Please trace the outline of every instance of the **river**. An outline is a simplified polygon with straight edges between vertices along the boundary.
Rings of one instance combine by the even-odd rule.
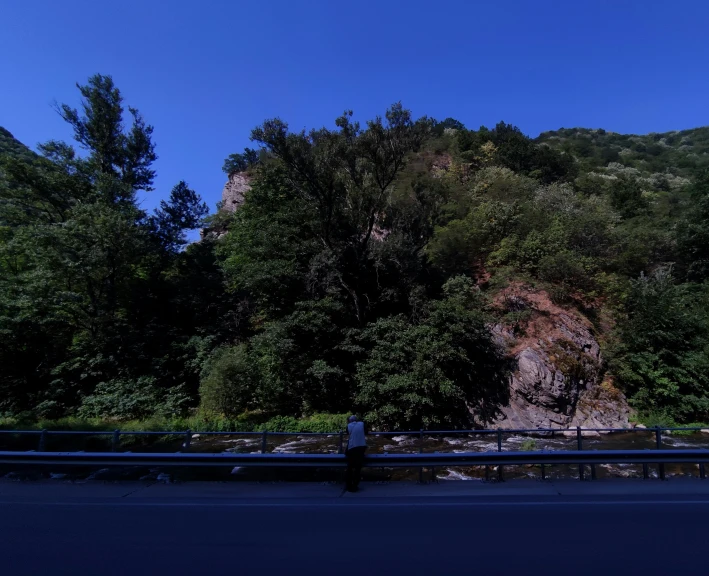
[[[497,434],[461,434],[437,436],[423,436],[423,443],[417,435],[368,436],[368,454],[433,452],[450,453],[498,451]],[[338,453],[340,436],[308,436],[295,434],[268,437],[267,451],[277,453]],[[582,438],[583,450],[629,450],[655,449],[656,445],[655,430],[637,430]],[[551,436],[529,436],[502,432],[502,451],[542,450],[551,451],[576,450],[577,436],[565,436],[561,431]],[[192,440],[190,451],[252,453],[261,452],[262,440],[260,436],[241,437],[201,436]],[[479,467],[424,469],[423,480],[480,480],[497,478],[496,468]],[[709,434],[696,432],[690,435],[674,435],[663,433],[661,447],[665,449],[709,448]],[[624,477],[642,477],[642,465],[622,464],[596,465],[596,478]],[[365,479],[388,481],[419,479],[420,471],[416,469],[404,469],[364,470]],[[505,466],[503,472],[504,478],[541,478],[541,466]],[[559,466],[545,466],[545,477],[550,478],[578,478],[578,466]],[[685,475],[698,476],[698,465],[691,464],[681,465],[669,465],[665,466],[667,476]],[[239,469],[233,473],[250,477],[256,470]],[[657,466],[650,465],[649,470],[650,477],[658,477]]]

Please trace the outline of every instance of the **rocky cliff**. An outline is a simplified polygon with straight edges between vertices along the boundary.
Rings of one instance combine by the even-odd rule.
[[[251,178],[246,172],[236,172],[229,175],[229,178],[222,191],[222,209],[231,212],[233,212],[244,203],[245,195],[251,186]]]
[[[251,187],[251,177],[245,172],[233,172],[229,177],[222,191],[222,198],[219,207],[219,211],[234,212],[245,202],[245,195]],[[226,228],[222,224],[215,223],[211,226],[200,230],[200,238],[221,238],[226,232]]]
[[[604,378],[603,362],[599,345],[593,334],[592,324],[578,312],[555,305],[546,292],[515,283],[501,292],[495,300],[504,319],[492,329],[519,364],[510,382],[510,402],[495,425],[507,429],[513,428],[628,427],[629,409],[624,395],[613,386],[609,378]]]

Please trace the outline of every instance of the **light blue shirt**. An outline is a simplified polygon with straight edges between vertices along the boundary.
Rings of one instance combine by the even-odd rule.
[[[357,447],[366,446],[365,431],[363,422],[357,421],[359,422],[353,422],[348,424],[347,428],[349,435],[348,445],[347,447],[348,449]]]

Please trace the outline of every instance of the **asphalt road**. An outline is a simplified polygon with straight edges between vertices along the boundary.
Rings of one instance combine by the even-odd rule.
[[[640,496],[634,497],[559,497],[456,498],[242,499],[109,499],[93,498],[71,501],[0,501],[0,575],[95,575],[100,576],[232,574],[359,574],[416,575],[468,574],[493,575],[633,575],[705,574],[709,568],[709,497]]]

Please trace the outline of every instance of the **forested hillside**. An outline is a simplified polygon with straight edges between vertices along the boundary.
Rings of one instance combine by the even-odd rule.
[[[0,129],[0,156],[19,158],[29,162],[31,162],[36,156],[29,148],[14,138],[12,134],[1,126]]]
[[[536,140],[574,156],[582,169],[587,171],[608,166],[609,163],[619,163],[629,168],[635,168],[646,177],[652,174],[666,174],[669,178],[681,176],[689,178],[696,178],[709,167],[709,126],[693,129],[643,135],[625,135],[606,131],[602,129],[595,130],[578,128],[544,132]]]
[[[595,410],[625,395],[641,421],[709,422],[709,128],[645,136],[624,136],[600,130],[571,129],[544,133],[534,141],[509,124],[471,130],[456,120],[416,119],[398,103],[362,126],[346,111],[331,127],[293,133],[281,119],[266,120],[251,132],[253,147],[226,158],[224,172],[250,184],[238,204],[211,215],[197,193],[180,181],[152,215],[138,208],[136,192],[153,190],[155,150],[151,128],[135,108],[125,106],[110,77],[97,75],[80,88],[81,106],[62,105],[57,110],[74,129],[76,144],[48,141],[36,156],[3,129],[0,135],[0,417],[27,420],[68,416],[114,420],[191,415],[245,426],[318,417],[329,425],[339,420],[325,415],[358,411],[380,429],[484,426],[496,423],[519,392],[510,380],[533,355],[576,392],[565,421],[587,397],[599,398]],[[187,245],[186,231],[200,227],[206,230],[201,241]],[[540,328],[548,325],[556,332],[553,339]]]

